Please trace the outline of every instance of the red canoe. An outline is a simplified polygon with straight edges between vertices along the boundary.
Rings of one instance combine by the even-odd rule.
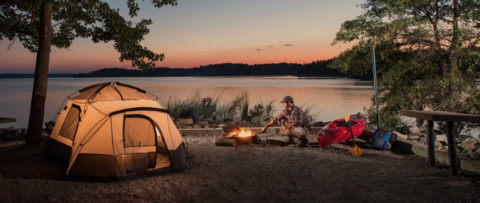
[[[318,138],[319,143],[320,147],[324,148],[332,144],[346,141],[351,138],[351,134],[348,130],[348,126],[351,126],[351,130],[354,136],[357,137],[361,135],[364,131],[366,127],[365,117],[360,114],[356,114],[351,116],[349,121],[347,123],[344,118],[335,120],[335,121],[329,123],[325,126],[323,128],[320,132]]]

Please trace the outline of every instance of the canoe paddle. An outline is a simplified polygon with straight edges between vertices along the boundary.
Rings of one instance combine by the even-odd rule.
[[[353,146],[349,148],[351,149],[349,150],[352,155],[356,157],[361,156],[362,154],[361,148],[358,147],[355,143],[355,137],[353,133],[352,129],[349,122],[348,122],[350,119],[350,114],[347,114],[345,118],[345,121],[347,125],[347,134],[350,133],[352,137],[353,141]]]

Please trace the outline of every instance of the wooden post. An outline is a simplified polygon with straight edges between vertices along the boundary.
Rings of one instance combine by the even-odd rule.
[[[459,167],[458,166],[456,154],[456,145],[454,137],[454,125],[453,121],[447,121],[447,134],[448,148],[450,164],[451,171],[453,175],[457,175]]]
[[[433,120],[429,120],[428,123],[428,155],[429,165],[433,167],[436,166],[435,149],[435,135],[433,134],[434,132],[434,122]]]

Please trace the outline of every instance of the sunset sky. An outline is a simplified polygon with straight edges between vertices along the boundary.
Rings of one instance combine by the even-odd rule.
[[[164,7],[159,9],[151,8],[151,2],[146,0],[142,3],[139,18],[152,18],[153,24],[149,26],[150,32],[141,43],[158,53],[164,53],[166,57],[164,61],[157,63],[157,67],[173,67],[186,68],[204,65],[229,62],[254,64],[287,62],[294,63],[308,63],[315,60],[329,59],[337,55],[350,46],[343,44],[332,46],[330,45],[343,22],[359,15],[362,9],[357,6],[363,1],[347,0],[202,0],[178,0],[178,7]],[[112,47],[113,43],[94,43],[89,39],[76,39],[69,49],[59,49],[52,47],[49,73],[69,73],[86,72],[105,67],[121,67],[130,68],[130,63],[120,63],[118,59],[119,55]],[[36,54],[28,52],[17,40],[9,50],[10,41],[0,41],[0,73],[29,73],[34,72]],[[109,0],[110,5],[119,9],[123,15],[127,16],[126,0]]]

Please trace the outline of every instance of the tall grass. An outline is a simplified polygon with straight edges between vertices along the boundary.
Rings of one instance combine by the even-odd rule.
[[[231,101],[226,103],[222,104],[219,105],[216,112],[215,111],[215,115],[218,120],[231,119],[236,118],[234,117],[240,116],[242,119],[247,120],[245,115],[248,115],[248,106],[249,104],[248,99],[248,95],[247,91],[243,91],[243,92]]]
[[[198,91],[194,95],[183,100],[177,98],[169,97],[167,101],[161,101],[164,106],[169,110],[170,114],[175,120],[181,118],[191,118],[196,121],[203,119],[213,118],[217,108],[219,100],[219,95],[211,97],[201,98]]]
[[[207,119],[218,120],[235,120],[235,118],[249,121],[255,117],[264,116],[264,118],[272,117],[275,110],[273,103],[276,101],[271,101],[264,103],[262,102],[255,105],[251,108],[250,107],[248,92],[246,90],[231,100],[227,100],[223,102],[219,102],[224,91],[222,91],[218,94],[202,98],[198,91],[192,96],[182,100],[174,97],[169,97],[167,101],[161,101],[164,106],[169,110],[170,114],[174,120],[181,118],[191,118],[195,121]],[[318,116],[318,113],[312,113],[313,106],[302,105],[301,108],[303,109],[306,116],[311,122]]]

